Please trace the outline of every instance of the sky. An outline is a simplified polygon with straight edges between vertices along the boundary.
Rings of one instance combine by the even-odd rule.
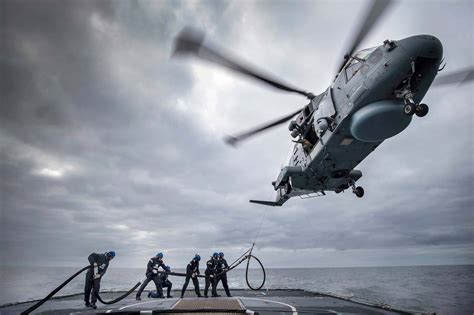
[[[369,2],[363,1],[16,1],[5,0],[0,2],[1,26],[0,175],[1,229],[0,252],[2,265],[51,266],[84,266],[90,253],[116,250],[115,267],[143,267],[159,250],[165,254],[165,262],[176,268],[184,267],[196,252],[206,257],[216,250],[225,252],[230,262],[256,242],[254,253],[268,267],[325,267],[474,264],[474,216],[473,83],[432,88],[422,101],[431,107],[425,118],[414,118],[407,130],[383,143],[357,167],[364,173],[358,184],[365,188],[365,197],[360,199],[348,191],[307,200],[292,199],[278,209],[248,203],[249,199],[273,200],[275,196],[272,185],[292,146],[286,125],[245,141],[237,150],[221,141],[225,135],[234,134],[305,106],[306,100],[296,95],[281,93],[235,74],[200,61],[170,59],[174,37],[188,24],[206,32],[206,40],[301,88],[318,94],[328,87],[343,56],[344,49]],[[419,34],[432,34],[443,42],[447,73],[474,65],[473,1],[395,1],[358,48],[377,46],[387,39],[398,39]]]

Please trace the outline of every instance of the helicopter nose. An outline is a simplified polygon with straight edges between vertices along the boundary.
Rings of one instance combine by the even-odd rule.
[[[443,48],[441,43],[439,39],[434,36],[430,35],[418,35],[402,39],[399,43],[411,56],[415,57],[419,57],[436,59],[441,60],[443,53]]]

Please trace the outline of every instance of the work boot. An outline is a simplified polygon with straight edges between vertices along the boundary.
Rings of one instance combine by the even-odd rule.
[[[85,307],[91,307],[91,304],[90,303],[86,301],[85,303]]]
[[[97,309],[97,307],[94,302],[93,304],[92,302],[91,306],[93,309]]]
[[[151,291],[149,291],[147,295],[148,298],[151,298]]]
[[[180,297],[182,300],[184,297],[184,295],[182,293]]]
[[[139,301],[141,301],[141,297],[140,296],[136,296],[136,300]]]
[[[208,298],[208,295],[204,295],[204,298]]]
[[[168,298],[172,298],[174,297],[168,294],[167,297]]]

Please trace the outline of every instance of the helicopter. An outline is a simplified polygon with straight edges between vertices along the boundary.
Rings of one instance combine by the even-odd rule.
[[[364,188],[355,184],[362,176],[362,172],[354,168],[380,145],[383,141],[400,133],[411,123],[413,116],[422,117],[427,115],[429,107],[421,101],[431,86],[468,82],[474,78],[474,68],[469,68],[449,74],[437,76],[444,68],[443,59],[443,47],[439,39],[431,35],[417,35],[398,40],[385,40],[381,45],[356,51],[359,44],[391,2],[390,0],[373,1],[363,22],[352,40],[333,80],[328,88],[318,95],[296,88],[220,51],[218,48],[204,43],[204,33],[189,27],[184,28],[176,38],[173,56],[193,56],[219,65],[264,83],[274,88],[306,97],[310,101],[303,108],[268,123],[235,136],[226,137],[225,141],[234,147],[243,140],[268,129],[290,121],[288,127],[294,142],[291,156],[286,165],[282,167],[276,180],[271,183],[276,193],[276,201],[256,200],[249,200],[253,203],[270,206],[281,206],[292,197],[299,196],[303,198],[325,195],[327,191],[342,192],[349,188],[359,198],[364,197]]]

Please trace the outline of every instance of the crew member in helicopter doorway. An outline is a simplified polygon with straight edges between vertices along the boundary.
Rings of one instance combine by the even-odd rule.
[[[186,276],[184,284],[182,290],[181,294],[181,298],[183,298],[190,279],[192,279],[197,297],[201,297],[199,285],[198,278],[197,276],[200,274],[199,269],[199,262],[201,258],[199,254],[195,254],[194,258],[191,261],[187,266],[186,272]]]
[[[90,266],[86,274],[85,284],[84,299],[86,307],[91,307],[94,309],[98,308],[96,306],[97,296],[100,290],[100,282],[108,267],[109,263],[115,256],[115,251],[110,251],[102,254],[93,253],[88,256],[88,259]],[[91,300],[92,304],[89,301],[92,289],[93,292]]]
[[[162,289],[158,273],[158,268],[160,267],[164,270],[165,266],[162,259],[164,254],[160,252],[154,257],[150,258],[150,259],[147,265],[146,274],[146,280],[142,284],[139,289],[136,295],[136,300],[141,300],[141,294],[150,281],[153,281],[155,284],[157,293],[162,297]]]

